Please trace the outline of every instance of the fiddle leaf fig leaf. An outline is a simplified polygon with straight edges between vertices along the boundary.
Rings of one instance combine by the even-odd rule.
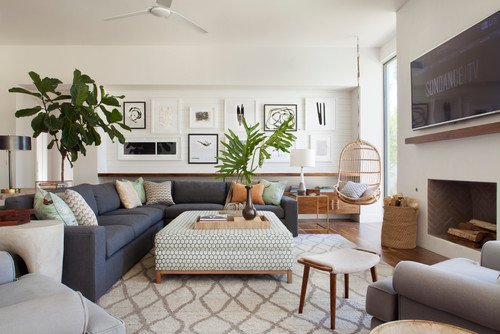
[[[16,117],[21,117],[32,116],[38,113],[43,108],[40,106],[34,106],[36,107],[30,108],[17,110],[15,114]]]
[[[14,87],[9,89],[9,92],[14,93],[21,93],[31,95],[38,98],[41,98],[41,93],[31,92],[26,89],[19,87]]]

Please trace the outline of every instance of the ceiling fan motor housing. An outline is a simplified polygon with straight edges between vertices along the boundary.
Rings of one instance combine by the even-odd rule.
[[[159,6],[155,6],[150,9],[150,13],[155,16],[165,18],[169,17],[171,13],[171,10],[168,8],[163,7]]]

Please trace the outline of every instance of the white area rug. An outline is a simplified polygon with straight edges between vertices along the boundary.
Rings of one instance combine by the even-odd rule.
[[[330,333],[368,333],[371,317],[365,311],[365,297],[367,286],[371,281],[370,271],[350,275],[350,299],[343,299],[343,277],[337,277],[337,300],[336,331],[330,330],[329,284],[329,273],[311,269],[305,305],[303,314],[299,314],[298,309],[303,270],[303,266],[295,260],[308,254],[315,254],[355,245],[338,235],[316,234],[305,234],[294,238],[294,251],[293,284],[286,284],[286,275],[162,275],[162,284],[155,284],[154,251],[150,252],[102,297],[98,303],[109,312],[125,321],[128,333]],[[377,267],[378,279],[392,275],[393,268],[382,262]]]

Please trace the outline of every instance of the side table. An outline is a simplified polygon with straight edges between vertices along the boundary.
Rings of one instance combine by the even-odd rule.
[[[316,229],[302,229],[305,230],[319,230],[319,226],[320,228],[328,230],[329,228],[329,196],[320,194],[312,195],[306,195],[290,194],[289,196],[297,200],[299,208],[299,213],[301,213],[301,205],[305,210],[305,207],[310,208],[316,213]],[[320,206],[322,201],[320,200],[324,200],[325,205],[326,209],[327,223],[326,227],[323,227],[319,222],[319,215],[321,212]]]
[[[35,220],[25,224],[14,226],[6,226],[0,227],[0,250],[4,250],[21,256],[26,264],[27,268],[30,273],[40,273],[52,277],[60,282],[62,277],[64,225],[61,221],[55,220]]]

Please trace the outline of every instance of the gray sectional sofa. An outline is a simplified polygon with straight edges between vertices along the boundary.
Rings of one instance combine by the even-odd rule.
[[[125,209],[122,205],[114,183],[107,183],[95,185],[82,184],[69,188],[81,194],[97,216],[99,226],[65,226],[63,269],[62,282],[71,288],[80,292],[91,301],[95,301],[99,298],[153,247],[155,234],[182,212],[192,210],[219,210],[223,209],[230,186],[230,182],[172,181],[172,194],[175,204],[170,206],[164,205],[145,205],[132,209]],[[283,196],[280,206],[270,205],[255,205],[256,210],[273,211],[295,237],[298,233],[298,206],[296,200]],[[33,207],[34,194],[7,198],[4,209],[25,209]]]

